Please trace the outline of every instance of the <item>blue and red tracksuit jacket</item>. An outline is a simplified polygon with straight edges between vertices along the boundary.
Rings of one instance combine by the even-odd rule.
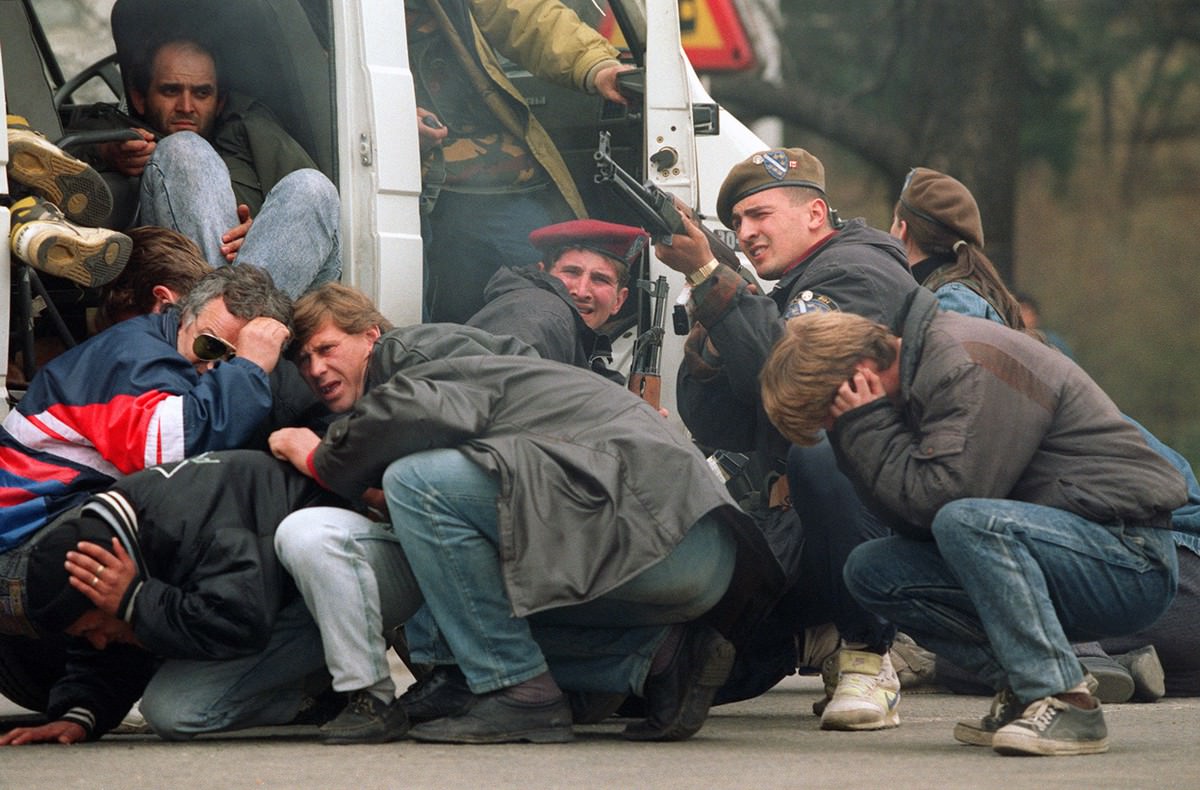
[[[108,487],[116,479],[150,466],[179,460],[205,451],[234,448],[244,445],[271,410],[271,389],[267,374],[254,363],[237,357],[202,375],[176,349],[180,316],[173,310],[163,314],[141,316],[121,322],[54,359],[36,374],[26,394],[0,426],[0,552],[12,548],[60,513],[79,503],[87,494]]]

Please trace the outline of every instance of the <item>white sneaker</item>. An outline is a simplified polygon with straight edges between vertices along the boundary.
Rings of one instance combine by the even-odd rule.
[[[843,648],[838,655],[838,682],[832,697],[821,716],[821,728],[827,730],[872,730],[896,727],[900,722],[898,711],[900,684],[889,656]]]

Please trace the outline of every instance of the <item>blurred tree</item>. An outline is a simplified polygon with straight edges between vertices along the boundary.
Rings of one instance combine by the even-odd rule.
[[[1030,87],[1037,87],[1025,46],[1026,30],[1033,16],[1028,2],[997,3],[980,0],[813,0],[803,3],[782,3],[782,81],[771,85],[753,74],[713,79],[713,96],[744,119],[774,114],[793,126],[815,132],[859,155],[899,188],[909,168],[920,164],[949,172],[967,184],[978,198],[985,221],[988,253],[1011,282],[1016,180],[1022,164],[1022,123]]]

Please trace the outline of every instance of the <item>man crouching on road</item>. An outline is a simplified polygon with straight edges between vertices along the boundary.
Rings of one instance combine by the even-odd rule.
[[[40,638],[65,631],[69,635],[65,674],[50,688],[47,725],[13,730],[0,737],[0,746],[44,742],[72,743],[97,738],[115,727],[139,696],[146,720],[160,737],[174,741],[202,733],[289,723],[297,714],[309,685],[327,678],[317,629],[271,549],[275,527],[290,510],[337,500],[286,465],[260,451],[232,450],[205,454],[131,475],[39,530],[23,545],[0,556],[0,633]]]
[[[828,432],[840,465],[879,516],[890,520],[895,535],[866,542],[852,552],[843,572],[850,591],[867,609],[891,620],[923,646],[988,680],[998,692],[989,715],[977,722],[960,722],[953,733],[960,742],[990,746],[1000,754],[1089,754],[1107,751],[1107,731],[1098,701],[1091,696],[1070,642],[1131,633],[1154,622],[1170,603],[1176,587],[1177,565],[1171,530],[1171,511],[1186,500],[1184,480],[1079,367],[1049,346],[993,322],[940,311],[932,292],[915,290],[890,329],[844,312],[793,318],[762,372],[763,403],[772,421],[792,442],[811,444],[823,426]]]
[[[716,607],[722,627],[750,618],[748,608],[771,577],[754,559],[767,556],[761,537],[735,506],[689,441],[642,400],[586,370],[532,357],[473,355],[431,359],[413,351],[402,330],[384,334],[335,388],[361,394],[344,417],[332,425],[323,440],[306,429],[284,429],[271,436],[272,451],[354,502],[369,488],[383,488],[394,537],[401,546],[448,653],[464,674],[473,697],[466,711],[421,723],[408,733],[418,740],[455,743],[560,742],[572,739],[571,710],[561,689],[644,695],[650,715],[625,730],[633,740],[679,740],[698,732],[733,660],[733,647],[715,628],[694,621]],[[308,599],[317,598],[324,576],[289,564],[289,553],[277,542],[277,549]],[[427,325],[407,331],[485,334],[455,325]],[[323,631],[333,618],[352,617],[359,607],[352,604],[326,618],[313,611]]]

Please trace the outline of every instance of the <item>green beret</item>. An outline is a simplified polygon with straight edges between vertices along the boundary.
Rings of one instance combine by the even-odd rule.
[[[976,200],[966,186],[953,177],[927,168],[918,167],[910,171],[900,196],[900,203],[914,215],[946,230],[956,237],[980,248],[984,247],[984,236],[981,217]]]
[[[806,150],[798,148],[787,148],[759,152],[733,167],[722,184],[717,201],[717,214],[726,227],[732,227],[732,212],[735,205],[747,196],[775,187],[807,187],[825,193],[825,176],[823,166],[819,160]]]

